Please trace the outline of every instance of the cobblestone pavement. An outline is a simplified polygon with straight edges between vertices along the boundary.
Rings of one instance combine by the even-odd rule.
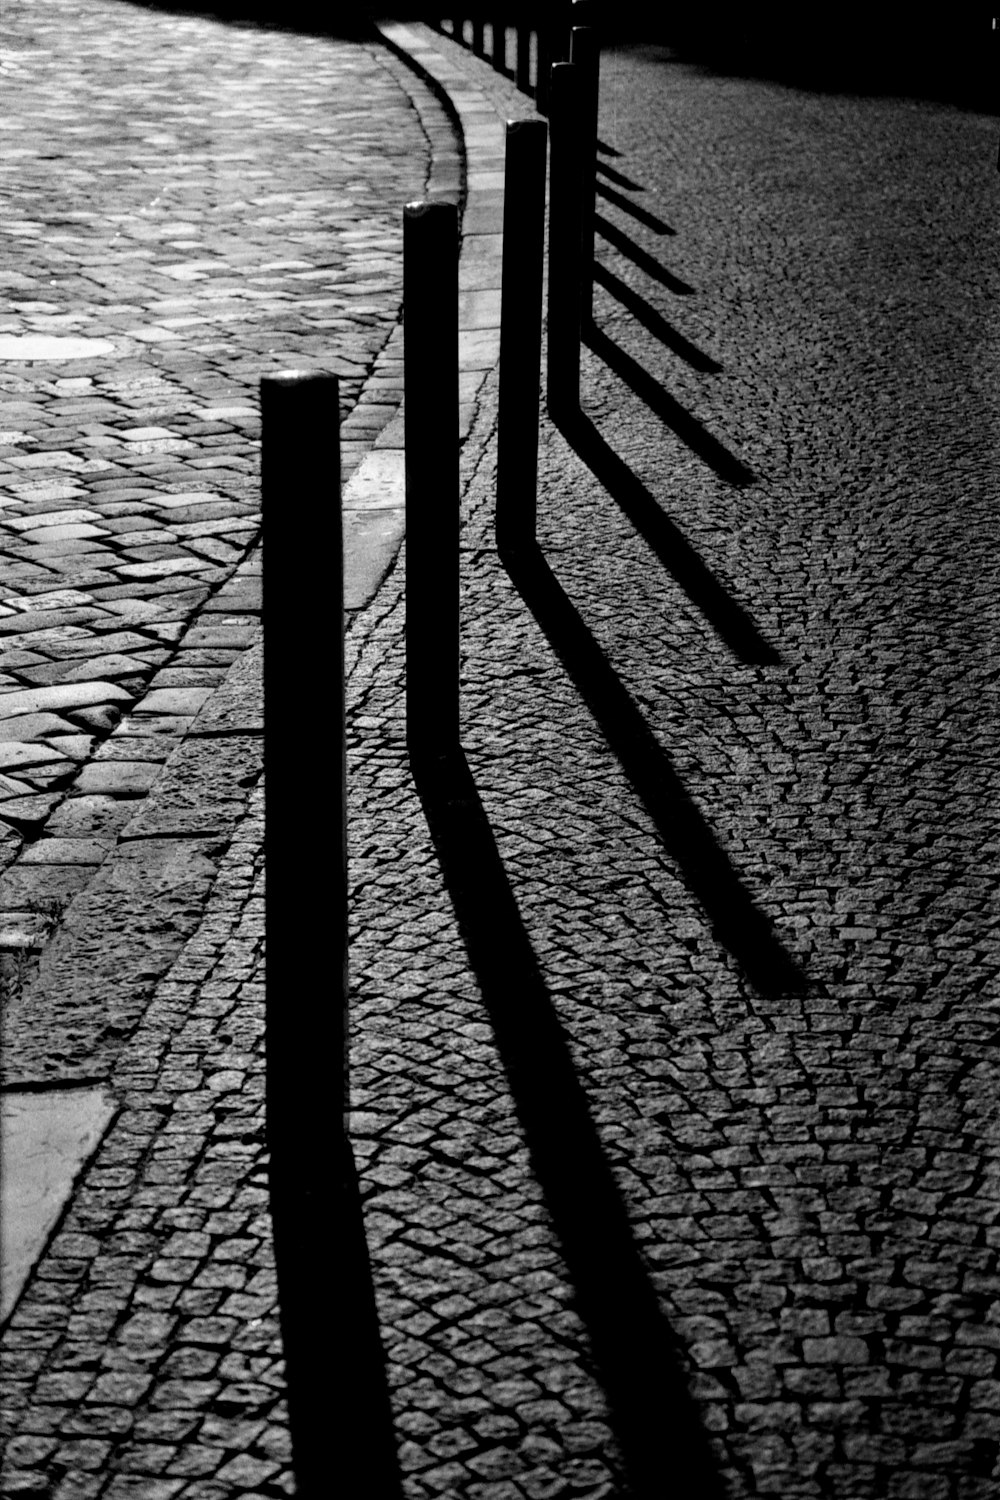
[[[0,885],[10,943],[35,936],[49,914],[89,881],[128,810],[120,802],[141,796],[255,628],[260,586],[250,554],[259,529],[257,388],[261,376],[286,368],[332,369],[340,373],[347,475],[399,408],[402,366],[395,347],[401,297],[401,208],[426,187],[431,155],[452,147],[450,125],[430,91],[383,46],[268,31],[114,4],[14,3],[4,13],[5,310],[0,327],[2,538],[4,561],[0,823],[5,864],[32,846]],[[63,807],[69,789],[93,800]],[[124,734],[108,734],[137,703]]]
[[[384,46],[233,26],[114,4],[12,4],[4,14],[6,240],[0,349],[3,596],[0,606],[0,912],[9,972],[31,974],[45,945],[41,971],[6,1004],[4,1078],[16,1083],[99,1074],[195,923],[220,849],[259,769],[259,739],[179,744],[235,659],[258,637],[260,604],[258,379],[287,367],[339,372],[346,477],[395,416],[401,397],[401,209],[456,152],[451,126],[429,89]],[[186,815],[155,828],[139,809],[169,761],[175,787],[186,786]],[[138,899],[102,866],[123,839],[133,840]],[[150,835],[200,838],[192,864],[157,859]]]
[[[107,3],[26,5],[5,6],[0,62],[4,91],[4,314],[0,321],[2,601],[0,605],[0,795],[4,1101],[72,1085],[110,1088],[117,1113],[0,1341],[4,1496],[283,1494],[292,1489],[266,1192],[262,1040],[259,377],[287,367],[338,371],[346,478],[393,425],[401,397],[402,204],[458,184],[457,138],[441,103],[415,72],[378,41],[310,37]],[[308,496],[292,520],[309,545]]]
[[[413,779],[404,744],[401,568],[348,628],[353,1138],[406,1500],[639,1496],[686,1493],[878,1500],[987,1500],[997,1484],[997,1005],[996,422],[995,120],[920,101],[830,97],[694,69],[661,50],[620,48],[604,59],[597,328],[584,362],[585,418],[563,434],[542,424],[539,557],[503,569],[491,542],[496,376],[487,379],[463,453],[463,766]],[[214,878],[206,914],[159,985],[132,1044],[107,1053],[124,1106],[4,1336],[10,1494],[221,1497],[290,1491],[260,1140],[259,785]],[[260,728],[252,651],[201,706],[205,728],[249,741]],[[524,103],[484,65],[442,37],[434,45],[506,114]],[[147,813],[191,835],[169,786]]]
[[[463,720],[469,779],[412,784],[402,747],[402,602],[391,582],[353,633],[354,1129],[408,1497],[666,1495],[682,1467],[708,1456],[729,1496],[993,1497],[998,1485],[997,872],[998,867],[996,119],[918,100],[838,97],[708,74],[660,50],[622,49],[604,58],[597,334],[584,362],[585,419],[564,435],[543,426],[539,559],[502,569],[491,546],[493,453],[485,418],[466,463]],[[712,1494],[708,1477],[678,1492]]]

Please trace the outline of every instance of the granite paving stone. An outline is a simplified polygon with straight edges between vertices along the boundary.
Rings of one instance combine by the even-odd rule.
[[[691,1494],[805,1500],[987,1500],[1000,1482],[997,1182],[997,712],[995,116],[923,93],[842,90],[707,63],[661,44],[607,46],[601,69],[599,274],[577,422],[540,426],[539,554],[501,560],[495,549],[497,233],[467,237],[462,415],[462,763],[415,771],[405,747],[405,551],[400,546],[398,257],[382,211],[415,162],[435,191],[481,190],[494,217],[502,120],[531,110],[510,79],[427,25],[383,23],[383,47],[130,10],[146,43],[131,162],[107,159],[108,5],[85,0],[73,56],[36,10],[16,9],[13,85],[26,90],[39,38],[55,59],[45,136],[65,128],[64,94],[90,104],[82,140],[109,173],[90,213],[114,214],[114,262],[91,219],[62,226],[88,296],[58,260],[59,241],[18,227],[13,336],[76,338],[85,326],[113,349],[57,367],[0,362],[14,400],[3,418],[12,462],[11,594],[0,627],[19,651],[69,665],[118,654],[149,669],[126,698],[26,700],[33,661],[11,654],[5,804],[44,802],[45,765],[72,783],[9,826],[27,851],[8,870],[6,927],[52,917],[17,953],[8,1082],[107,1078],[121,1106],[1,1338],[5,1493],[222,1499],[294,1493],[268,1202],[264,1123],[263,782],[254,382],[271,357],[318,366],[330,329],[342,327],[347,489],[358,534],[385,518],[385,562],[347,604],[352,1140],[404,1500],[591,1500],[658,1493],[701,1462]],[[330,132],[330,82],[346,147],[333,194],[316,152],[286,185],[260,120]],[[198,154],[199,103],[171,93],[176,50],[221,109],[212,157]],[[387,179],[370,181],[372,94],[400,105]],[[303,764],[336,755],[322,700],[302,707]],[[101,528],[92,552],[36,551],[32,535],[64,525]],[[233,557],[195,554],[206,527],[247,519]],[[109,577],[173,562],[207,567],[205,581]],[[399,53],[445,90],[464,133],[464,166],[440,104]],[[203,196],[208,159],[240,233]],[[48,848],[96,861],[83,886]],[[344,259],[318,226],[332,195]]]

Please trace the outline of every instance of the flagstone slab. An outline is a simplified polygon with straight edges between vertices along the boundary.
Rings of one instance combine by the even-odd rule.
[[[83,1167],[96,1150],[118,1108],[110,1091],[103,1087],[48,1089],[37,1092],[11,1091],[0,1097],[0,1325],[7,1320],[58,1222]]]
[[[15,690],[0,695],[0,718],[5,719],[48,711],[81,708],[99,704],[126,703],[133,701],[133,695],[111,682],[91,681],[51,685],[29,689]]]
[[[13,334],[0,334],[0,360],[21,361],[56,361],[105,357],[116,353],[116,345],[109,340],[104,339],[38,334],[17,335]]]

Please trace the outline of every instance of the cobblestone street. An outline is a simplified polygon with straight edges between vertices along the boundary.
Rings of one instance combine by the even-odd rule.
[[[405,749],[403,567],[347,618],[352,1136],[405,1500],[595,1500],[626,1495],[835,1500],[994,1500],[1000,1475],[998,943],[998,325],[996,117],[925,99],[838,94],[713,72],[662,46],[618,44],[603,54],[595,322],[584,352],[582,415],[541,431],[538,553],[502,566],[493,543],[497,373],[463,395],[462,767],[414,778]],[[268,33],[86,0],[10,8],[3,62],[19,147],[3,158],[21,197],[0,345],[4,425],[2,771],[10,860],[0,891],[15,981],[4,1013],[6,1086],[107,1085],[118,1111],[0,1338],[6,1495],[72,1500],[211,1500],[292,1494],[263,1143],[262,816],[256,386],[260,375],[291,366],[341,369],[348,474],[390,427],[399,406],[400,210],[456,147],[433,90],[383,44]],[[497,191],[470,119],[531,114],[513,84],[445,36],[416,25],[392,34],[462,100],[466,182]],[[2,341],[30,336],[105,339],[112,355],[14,364]],[[303,760],[325,728],[320,700],[303,706]],[[133,77],[134,108],[108,104],[119,77]],[[321,878],[306,832],[303,870]]]

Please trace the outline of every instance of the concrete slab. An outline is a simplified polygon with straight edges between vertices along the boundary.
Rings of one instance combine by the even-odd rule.
[[[0,1100],[0,1326],[8,1319],[67,1202],[77,1177],[98,1146],[116,1112],[115,1100],[104,1086],[5,1093]]]
[[[344,511],[344,602],[346,610],[361,609],[370,602],[398,551],[405,530],[405,510],[401,504],[393,508],[381,507],[377,509]]]
[[[388,508],[393,509],[401,505],[405,489],[405,456],[402,448],[380,448],[369,452],[345,487],[343,501],[344,511]]]
[[[72,336],[2,334],[0,338],[0,360],[27,361],[63,360],[107,356],[116,352],[114,343],[104,339],[91,339]]]

